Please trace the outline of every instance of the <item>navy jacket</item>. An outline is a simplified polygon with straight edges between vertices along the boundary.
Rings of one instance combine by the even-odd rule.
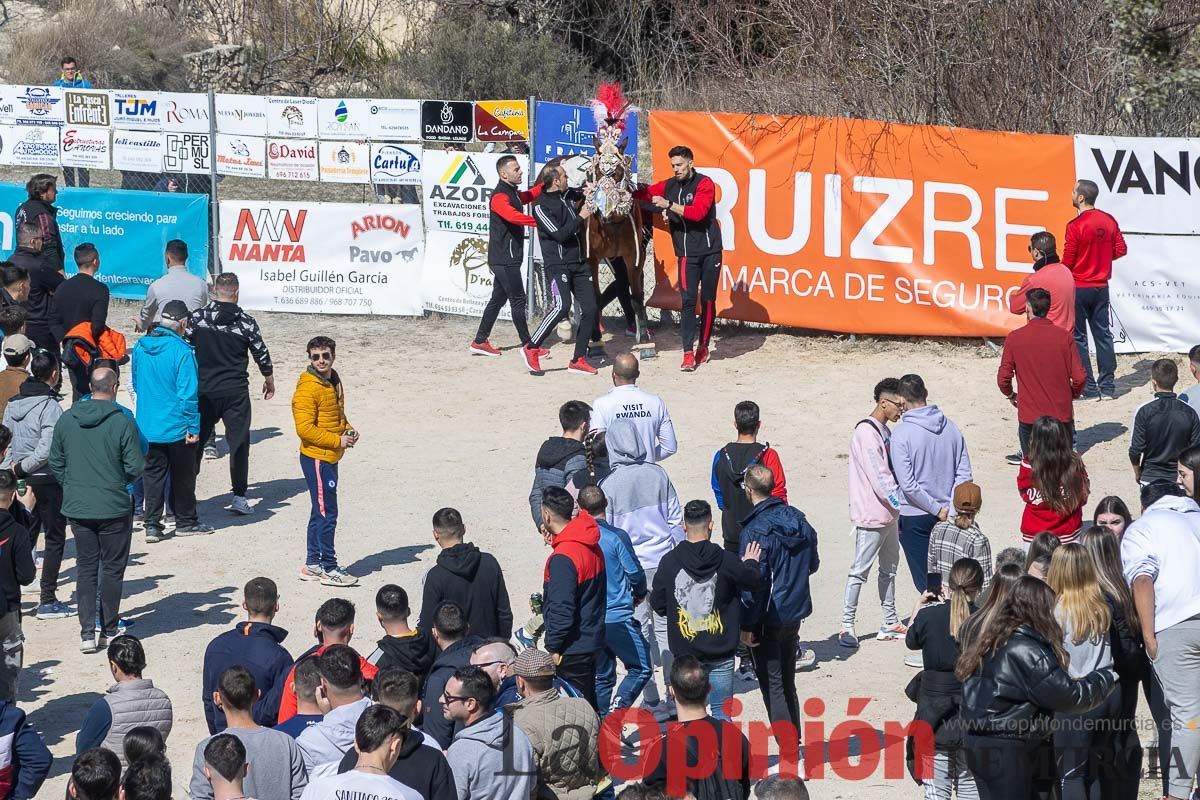
[[[425,736],[435,741],[442,750],[448,748],[455,734],[461,728],[460,724],[446,718],[441,698],[449,679],[458,668],[469,665],[472,651],[484,641],[471,633],[462,639],[452,643],[438,655],[434,662],[425,685],[422,709],[421,729]]]
[[[32,800],[38,793],[50,770],[52,761],[51,754],[38,732],[27,722],[25,713],[13,703],[0,700],[0,763],[6,764],[0,770],[0,797],[9,800]]]
[[[209,643],[203,660],[202,700],[209,731],[212,736],[223,731],[227,728],[224,712],[213,704],[212,695],[217,688],[220,674],[229,667],[240,665],[250,671],[262,695],[252,709],[255,722],[265,727],[272,727],[276,724],[282,691],[293,662],[289,652],[279,644],[289,635],[286,630],[272,624],[256,622],[240,622],[234,629],[221,634]]]
[[[740,552],[744,553],[749,542],[757,542],[762,549],[759,565],[760,573],[767,583],[766,589],[743,594],[742,630],[752,630],[764,624],[774,627],[797,625],[812,613],[809,577],[819,569],[819,560],[816,533],[802,512],[773,497],[758,503],[744,520],[740,538]]]
[[[596,521],[583,510],[552,540],[552,551],[544,571],[544,648],[552,654],[567,655],[597,653],[604,649],[605,623],[607,604],[607,577],[603,552],[599,546],[599,528]]]

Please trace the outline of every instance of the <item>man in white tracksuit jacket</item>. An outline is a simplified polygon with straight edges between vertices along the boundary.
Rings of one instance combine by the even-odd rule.
[[[643,446],[644,460],[651,464],[663,461],[676,452],[678,445],[671,417],[662,399],[656,395],[642,390],[636,384],[639,374],[639,366],[637,358],[631,354],[622,354],[615,357],[612,373],[614,388],[594,402],[590,425],[591,431],[605,431],[617,420],[627,420],[632,423]]]

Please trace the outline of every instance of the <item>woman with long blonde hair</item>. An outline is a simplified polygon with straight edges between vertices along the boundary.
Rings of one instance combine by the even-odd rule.
[[[1063,647],[1069,658],[1068,672],[1072,678],[1078,679],[1094,671],[1114,667],[1110,631],[1113,614],[1103,592],[1091,553],[1079,542],[1070,542],[1056,549],[1052,555],[1046,581],[1057,596],[1055,616],[1063,630]],[[1099,765],[1111,765],[1115,757],[1115,724],[1120,714],[1120,692],[1111,695],[1097,707],[1081,714],[1057,713],[1054,740],[1062,800],[1099,800],[1103,771]]]
[[[924,779],[925,799],[930,800],[948,800],[952,797],[978,798],[978,792],[962,751],[962,727],[959,714],[963,687],[954,672],[960,652],[961,632],[969,616],[975,611],[974,601],[984,586],[984,571],[980,563],[973,558],[960,558],[952,564],[946,583],[950,592],[946,603],[938,596],[926,591],[914,610],[906,636],[906,644],[909,650],[921,650],[924,669],[916,699],[917,707],[914,721],[922,721],[930,725],[934,733],[934,752],[917,752],[914,737],[908,739],[908,754],[910,771],[919,763],[921,770],[912,774],[930,777]]]

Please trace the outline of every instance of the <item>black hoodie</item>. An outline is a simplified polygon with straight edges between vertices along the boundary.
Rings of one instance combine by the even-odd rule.
[[[483,638],[511,638],[513,619],[503,574],[497,560],[491,555],[481,551],[472,543],[461,542],[443,550],[426,576],[418,628],[427,633],[432,629],[435,611],[443,602],[454,602],[462,608],[470,625],[470,633]]]
[[[654,578],[650,599],[651,609],[667,620],[670,652],[676,657],[690,653],[705,662],[733,657],[739,643],[741,614],[740,592],[764,590],[768,584],[760,575],[757,562],[742,560],[710,541],[695,542],[685,541],[678,544],[661,560]]]
[[[469,665],[472,652],[482,643],[482,638],[468,634],[465,638],[452,643],[437,656],[425,686],[423,698],[421,727],[426,736],[433,740],[443,749],[448,748],[456,732],[461,729],[461,725],[446,718],[441,699],[448,681],[458,668]]]
[[[21,601],[21,587],[32,583],[36,576],[29,534],[26,528],[16,522],[8,510],[0,509],[0,587],[3,599],[0,608],[0,616],[19,610]]]
[[[236,304],[214,300],[191,314],[186,337],[195,346],[200,392],[207,397],[234,397],[246,395],[249,384],[248,371],[249,355],[253,356],[260,373],[265,377],[273,375],[273,366],[268,349],[264,342],[257,322]]]
[[[434,661],[435,650],[432,638],[428,633],[418,630],[407,636],[399,637],[387,635],[378,640],[376,650],[366,659],[381,671],[393,667],[398,667],[416,675],[423,683]]]
[[[453,774],[444,755],[435,743],[418,731],[409,729],[405,732],[396,762],[388,773],[390,777],[419,793],[426,800],[458,800]],[[352,746],[344,756],[338,768],[338,775],[353,770],[357,763],[358,753]]]
[[[540,447],[535,463],[535,471],[529,499],[534,525],[541,525],[541,507],[543,492],[546,488],[552,487],[565,488],[575,475],[587,470],[587,461],[582,441],[560,436],[551,436]]]

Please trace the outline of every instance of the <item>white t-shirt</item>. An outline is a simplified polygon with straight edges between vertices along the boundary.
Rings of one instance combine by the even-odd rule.
[[[643,391],[633,383],[615,387],[594,402],[590,425],[594,431],[606,430],[615,419],[627,419],[633,423],[644,446],[647,464],[660,462],[677,452],[678,446],[672,420],[664,402],[656,395]]]
[[[414,789],[401,783],[386,775],[356,770],[345,773],[319,778],[309,783],[301,796],[301,800],[337,800],[343,797],[373,798],[375,800],[423,800],[422,795]]]

